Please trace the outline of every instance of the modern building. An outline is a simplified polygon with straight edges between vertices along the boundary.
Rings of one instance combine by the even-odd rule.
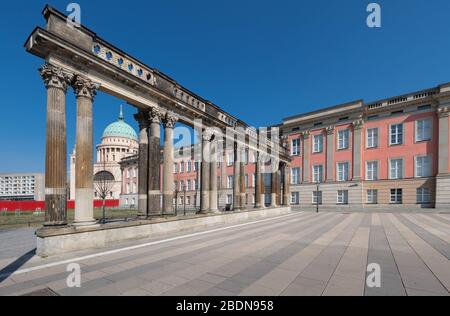
[[[137,133],[130,125],[125,122],[122,110],[121,108],[118,120],[105,128],[100,144],[96,148],[96,162],[94,165],[94,176],[101,172],[106,172],[114,179],[111,191],[107,199],[110,200],[119,200],[122,192],[122,175],[120,163],[123,159],[137,154],[139,146]],[[70,200],[75,200],[75,184],[76,156],[76,149],[74,149],[70,162]],[[133,192],[137,192],[137,182],[132,184]],[[99,192],[94,191],[94,199],[99,199]]]
[[[304,208],[313,207],[318,203],[326,207],[336,209],[349,209],[406,208],[450,208],[449,119],[450,93],[450,84],[444,84],[435,88],[386,99],[367,104],[361,100],[283,119],[280,127],[288,141],[292,158],[291,169],[291,204]]]
[[[44,174],[34,173],[18,173],[16,174],[0,174],[0,200],[17,201],[45,201],[45,179]]]

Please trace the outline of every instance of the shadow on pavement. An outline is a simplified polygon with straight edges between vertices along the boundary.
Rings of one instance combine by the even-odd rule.
[[[25,264],[32,258],[36,255],[36,249],[33,249],[33,250],[25,254],[1,270],[0,271],[0,283],[7,279],[10,276],[19,269]]]

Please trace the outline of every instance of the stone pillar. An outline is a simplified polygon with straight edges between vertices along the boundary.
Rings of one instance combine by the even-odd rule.
[[[283,187],[284,201],[283,205],[286,206],[290,206],[291,204],[290,184],[291,180],[290,181],[291,172],[289,167],[287,163],[284,163],[283,166],[284,178]]]
[[[147,216],[157,216],[161,214],[161,171],[160,167],[161,161],[161,156],[160,147],[161,142],[160,138],[163,115],[159,109],[155,108],[151,110],[149,118],[150,120],[150,131],[148,159],[148,199]]]
[[[247,208],[247,197],[246,193],[247,191],[245,179],[246,172],[245,163],[245,147],[243,146],[241,147],[240,156],[240,169],[239,167],[240,174],[239,172],[240,178],[240,209],[242,210],[246,210]]]
[[[139,127],[139,143],[138,180],[138,216],[142,218],[147,218],[148,198],[147,194],[148,190],[148,170],[149,138],[148,132],[149,126],[149,115],[147,111],[139,110],[138,114],[135,115],[135,118],[138,123]]]
[[[202,137],[202,151],[201,174],[201,190],[200,213],[205,214],[209,213],[210,209],[210,195],[211,183],[210,185],[211,167],[210,160],[211,148],[210,143],[212,136],[209,132],[203,130]]]
[[[176,123],[179,119],[172,113],[167,113],[163,121],[164,125],[165,136],[164,143],[163,176],[163,210],[164,214],[172,214],[174,210],[173,200],[174,192],[174,176],[173,172],[174,162],[174,128]]]
[[[310,166],[310,155],[311,151],[310,132],[308,131],[303,133],[303,155],[304,153],[303,160],[303,183],[309,183],[309,176],[311,171]]]
[[[93,199],[94,195],[93,170],[93,153],[94,149],[93,140],[93,101],[95,97],[98,86],[89,80],[78,76],[73,83],[73,87],[76,95],[77,105],[76,140],[76,167],[75,176],[76,174],[75,185],[76,190],[74,226],[88,226],[97,224],[94,218]]]
[[[439,124],[439,153],[438,176],[444,176],[449,175],[449,119],[450,107],[444,107],[438,109]]]
[[[240,210],[241,206],[240,199],[240,191],[241,187],[240,182],[240,159],[240,146],[236,141],[234,151],[234,173],[233,182],[234,180],[233,189],[233,210],[236,211]]]
[[[66,206],[67,194],[66,184],[67,178],[67,156],[66,133],[66,94],[68,86],[72,80],[72,76],[61,69],[53,66],[49,64],[45,64],[40,70],[40,74],[44,82],[47,89],[47,108],[46,131],[46,156],[45,179],[45,193],[46,207],[45,222],[44,226],[63,226],[67,225],[67,210]]]
[[[362,149],[362,132],[363,122],[364,121],[360,120],[353,123],[353,180],[358,181],[362,180],[361,171],[361,167],[362,161],[361,163]]]
[[[278,169],[277,162],[272,160],[271,162],[272,166],[271,183],[271,207],[277,207],[277,201],[278,197],[277,193],[278,181]]]
[[[262,169],[260,156],[260,152],[256,152],[256,172],[255,179],[256,183],[255,184],[255,208],[258,209],[262,208],[264,203],[262,192],[263,187],[262,189],[263,182],[261,170]]]
[[[327,135],[327,140],[326,159],[327,163],[326,168],[326,181],[329,182],[334,182],[335,180],[334,163],[334,135],[335,135],[334,131],[334,127],[330,127],[326,129]]]
[[[218,156],[217,157],[218,149],[218,141],[214,135],[214,139],[210,143],[210,180],[210,190],[209,194],[210,202],[210,212],[214,213],[218,213],[218,175],[217,177],[218,163],[217,164]]]

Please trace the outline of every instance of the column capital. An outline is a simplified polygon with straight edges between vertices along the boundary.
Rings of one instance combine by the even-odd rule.
[[[203,141],[207,142],[211,141],[214,134],[213,132],[208,130],[209,129],[206,129],[202,131],[202,135],[201,136]]]
[[[166,128],[173,129],[178,121],[179,120],[178,116],[174,115],[176,114],[172,112],[167,112],[163,120],[164,126]]]
[[[160,110],[162,109],[157,108],[153,108],[149,113],[149,117],[150,123],[161,124],[163,120],[164,116],[164,113]]]
[[[362,129],[362,128],[364,124],[364,120],[361,118],[357,120],[352,123],[352,126],[354,130],[358,130]]]
[[[305,139],[309,139],[309,138],[311,134],[312,133],[308,130],[303,132],[301,133],[303,134],[301,134],[304,140]]]
[[[333,135],[335,130],[335,127],[334,126],[330,126],[326,128],[326,134],[329,135]]]
[[[135,120],[137,121],[139,125],[139,129],[141,130],[145,129],[149,127],[149,119],[148,121],[149,114],[148,112],[143,110],[139,110],[137,114],[134,115]]]
[[[42,78],[47,89],[51,87],[64,90],[65,93],[72,80],[73,75],[59,67],[54,66],[50,64],[46,63],[39,70],[41,78]]]
[[[92,101],[94,100],[96,95],[97,95],[97,91],[100,86],[100,85],[93,82],[90,79],[79,76],[75,76],[73,81],[72,84],[76,97],[85,97],[91,99]]]
[[[437,111],[439,118],[443,118],[448,117],[450,116],[450,108],[448,107],[441,107],[440,109],[439,107]]]

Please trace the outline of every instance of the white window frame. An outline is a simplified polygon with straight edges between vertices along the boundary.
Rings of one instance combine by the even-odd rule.
[[[291,205],[300,205],[300,192],[292,192],[291,195]]]
[[[301,152],[301,140],[298,138],[291,140],[291,155],[294,156],[300,156]]]
[[[416,191],[417,196],[416,198],[417,204],[430,204],[431,202],[431,190],[428,188],[418,188]]]
[[[338,146],[338,150],[344,150],[349,148],[350,142],[350,131],[349,129],[345,129],[343,130],[339,130],[337,134],[338,140],[337,139]]]
[[[347,190],[338,190],[337,195],[337,204],[340,205],[348,205],[349,203],[349,191]]]
[[[322,205],[323,203],[323,195],[322,191],[313,191],[312,196],[312,204],[314,205],[318,205],[316,204]],[[319,203],[317,203],[317,201],[316,197],[317,195],[319,199]]]
[[[291,184],[294,185],[299,185],[301,182],[301,169],[298,167],[291,169]],[[297,171],[297,175],[296,173]]]
[[[323,169],[323,165],[314,165],[312,168],[312,177],[313,183],[322,183],[324,178]],[[317,171],[316,173],[316,169],[317,167]]]
[[[430,141],[432,140],[433,132],[433,121],[431,117],[428,118],[420,119],[415,122],[415,141],[418,142],[423,142]],[[423,124],[429,123],[429,129],[427,132],[426,125],[420,126],[421,122]],[[422,133],[423,131],[423,135],[419,135]]]
[[[390,192],[390,204],[395,204],[399,205],[403,204],[403,189],[391,189]],[[401,197],[401,198],[399,201],[399,197]],[[394,194],[393,192],[394,190]],[[399,194],[400,193],[402,194]]]
[[[350,166],[349,162],[339,162],[341,163],[337,163],[336,172],[337,173],[336,178],[338,182],[344,182],[349,181],[349,172]],[[342,171],[341,169],[342,167]]]
[[[404,169],[405,167],[403,158],[397,158],[395,159],[390,159],[389,162],[389,179],[393,180],[397,180],[405,178],[404,177]],[[393,163],[400,161],[401,161],[401,166],[400,170],[396,169],[396,175],[393,176]]]
[[[433,160],[431,155],[427,155],[429,156],[416,156],[414,159],[415,178],[424,178],[431,177],[433,173]],[[425,169],[425,168],[428,163],[428,169]],[[429,160],[427,161],[429,162],[424,161],[423,160]],[[420,167],[421,170],[419,170],[419,165]],[[420,159],[422,161],[419,163]]]
[[[378,204],[378,190],[374,189],[368,189],[366,193],[366,200],[367,204]]]
[[[324,138],[322,134],[317,134],[319,135],[313,135],[313,153],[322,153],[323,151],[323,138]]]
[[[379,178],[379,174],[378,176],[379,169],[378,165],[379,165],[378,161],[367,161],[366,164],[366,180],[369,181],[377,181]],[[370,169],[369,166],[369,165],[373,164],[375,165],[373,166]]]
[[[367,149],[378,148],[379,144],[379,128],[370,128],[366,130],[366,147]]]
[[[227,177],[227,187],[228,189],[232,189],[233,188],[234,176],[232,175],[228,176]]]
[[[394,146],[403,145],[404,143],[405,132],[404,125],[400,123],[401,124],[393,124],[389,125],[389,142],[390,146]],[[397,127],[395,133],[394,135],[392,128],[394,127],[394,126]],[[392,139],[394,136],[395,134],[396,142],[393,142]],[[401,134],[398,127],[401,126]]]

